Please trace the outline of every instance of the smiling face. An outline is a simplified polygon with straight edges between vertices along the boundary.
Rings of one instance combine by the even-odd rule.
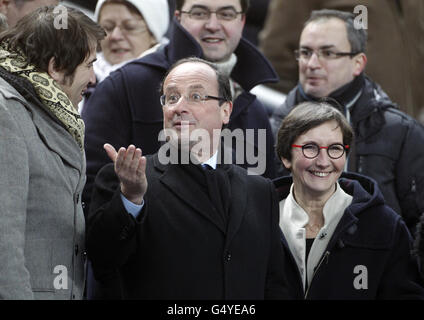
[[[156,41],[149,31],[146,23],[140,14],[133,13],[124,4],[118,4],[113,3],[103,5],[99,17],[99,24],[106,30],[107,34],[106,38],[101,43],[101,45],[105,59],[113,65],[139,57],[145,51],[151,47]]]
[[[184,28],[192,35],[202,48],[205,59],[210,61],[219,62],[228,60],[231,55],[235,50],[239,43],[245,22],[245,14],[238,14],[234,20],[228,21],[217,20],[216,14],[212,14],[209,20],[197,20],[193,19],[187,14],[176,10],[176,17]],[[222,8],[232,8],[237,12],[241,12],[241,7],[240,0],[186,0],[181,11],[189,11],[193,8],[197,7],[206,8],[211,11],[215,11]]]
[[[49,73],[53,79],[57,81],[59,85],[64,92],[72,103],[75,109],[79,108],[78,107],[78,103],[82,100],[82,96],[84,92],[87,88],[89,84],[95,84],[96,80],[93,68],[93,64],[96,59],[96,50],[92,49],[89,56],[76,68],[74,74],[69,77],[65,77],[65,73],[62,71],[56,71],[50,65],[49,69]]]
[[[319,98],[328,96],[337,89],[350,82],[361,73],[365,65],[365,54],[361,53],[353,57],[345,56],[330,60],[326,60],[322,58],[318,58],[314,53],[308,61],[299,60],[299,80],[306,94]],[[319,20],[311,22],[305,27],[301,34],[299,48],[312,50],[327,49],[337,52],[351,52],[351,46],[348,40],[346,27],[344,22],[336,17],[324,20]]]
[[[346,152],[340,159],[333,159],[329,157],[325,149],[320,149],[319,155],[313,159],[309,159],[304,156],[302,152],[302,148],[292,148],[292,160],[282,159],[285,166],[292,171],[295,195],[307,199],[315,198],[316,199],[327,199],[335,192],[335,184],[339,178],[343,170],[346,160]],[[330,120],[306,132],[295,139],[294,144],[298,145],[302,145],[310,143],[315,143],[320,146],[327,146],[338,143],[343,144],[343,137],[342,132],[338,124],[335,120]]]
[[[185,97],[194,92],[203,95],[219,96],[218,83],[215,71],[209,66],[203,63],[197,62],[186,62],[174,68],[165,79],[163,86],[163,93],[166,95],[175,94],[184,96],[174,106],[163,106],[164,122],[164,128],[173,130],[177,135],[180,145],[182,135],[185,131],[190,134],[197,129],[202,129],[209,136],[210,142],[217,142],[217,138],[223,125],[228,123],[232,108],[231,102],[225,102],[220,106],[218,100],[208,100],[197,103],[188,103]],[[216,145],[211,144],[208,148],[213,155]]]

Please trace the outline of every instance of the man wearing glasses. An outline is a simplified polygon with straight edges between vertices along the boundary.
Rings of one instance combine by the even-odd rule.
[[[299,73],[299,83],[289,94],[284,104],[272,115],[271,124],[276,134],[282,120],[296,104],[306,101],[317,101],[323,98],[330,97],[327,101],[341,107],[343,112],[355,131],[355,143],[351,145],[350,158],[347,165],[347,171],[357,172],[374,178],[378,183],[387,203],[403,217],[409,229],[413,234],[420,215],[424,210],[424,129],[415,120],[401,112],[380,87],[364,74],[367,58],[365,53],[367,37],[366,30],[354,27],[354,14],[340,11],[323,9],[325,10],[313,11],[300,36],[299,49],[295,50],[295,56],[298,61]]]
[[[223,125],[228,124],[233,107],[228,77],[224,75],[212,64],[198,58],[188,58],[178,62],[172,67],[164,80],[161,90],[161,102],[165,129],[173,132],[170,143],[182,154],[190,153],[190,163],[164,164],[159,153],[144,157],[141,150],[133,145],[119,148],[118,152],[109,144],[105,145],[106,152],[113,162],[102,168],[96,178],[90,211],[87,221],[87,250],[93,266],[94,273],[101,287],[105,290],[103,298],[184,300],[189,299],[252,299],[289,298],[285,275],[285,256],[280,245],[281,236],[278,224],[278,204],[271,180],[255,175],[248,175],[242,167],[220,161],[225,150],[219,144],[209,143],[218,137]],[[183,134],[185,129],[191,133],[197,130],[203,131],[210,141],[202,140],[202,148],[196,150]]]
[[[259,161],[266,162],[265,171],[258,173],[268,177],[275,177],[274,162],[273,137],[267,114],[262,104],[248,91],[259,83],[277,81],[276,73],[270,64],[256,48],[241,38],[249,0],[181,0],[176,2],[175,18],[169,44],[161,47],[155,52],[131,63],[120,69],[98,85],[95,92],[87,102],[82,115],[86,125],[87,184],[84,199],[88,205],[94,178],[99,169],[109,161],[103,150],[103,143],[109,143],[116,148],[133,144],[141,148],[145,154],[152,154],[158,151],[160,144],[158,137],[163,123],[158,89],[160,83],[169,67],[180,59],[192,56],[201,57],[215,64],[222,72],[231,77],[231,88],[234,99],[233,111],[227,127],[231,130],[242,129],[245,136],[246,129],[254,129],[253,141],[245,141],[245,149],[253,149],[254,155],[258,154]],[[259,143],[259,129],[263,129],[266,136],[264,143]],[[258,164],[250,164],[245,160],[241,165],[254,167]]]

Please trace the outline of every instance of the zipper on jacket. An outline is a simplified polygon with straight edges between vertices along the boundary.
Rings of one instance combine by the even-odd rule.
[[[329,251],[326,251],[324,255],[322,257],[318,264],[313,273],[312,279],[310,285],[309,285],[304,297],[305,301],[307,298],[307,296],[314,280],[316,274],[320,267],[324,261],[325,260],[326,260],[326,264],[328,264],[328,261],[330,253]]]

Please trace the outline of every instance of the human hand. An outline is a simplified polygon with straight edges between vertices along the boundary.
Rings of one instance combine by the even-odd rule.
[[[105,143],[104,148],[109,157],[114,163],[115,171],[120,181],[121,191],[124,196],[130,201],[136,204],[141,204],[148,185],[145,173],[146,165],[146,158],[142,156],[142,152],[140,148],[137,148],[133,145],[128,146],[128,148],[121,147],[117,153],[113,146]]]

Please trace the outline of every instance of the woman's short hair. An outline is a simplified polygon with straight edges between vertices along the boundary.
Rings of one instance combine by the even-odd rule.
[[[278,131],[276,151],[279,159],[284,158],[291,161],[292,157],[292,145],[299,136],[316,127],[326,122],[334,120],[337,122],[341,130],[343,138],[343,144],[347,145],[351,145],[353,141],[354,133],[352,128],[343,114],[329,103],[325,102],[310,102],[304,102],[294,107],[290,113],[285,117]]]

